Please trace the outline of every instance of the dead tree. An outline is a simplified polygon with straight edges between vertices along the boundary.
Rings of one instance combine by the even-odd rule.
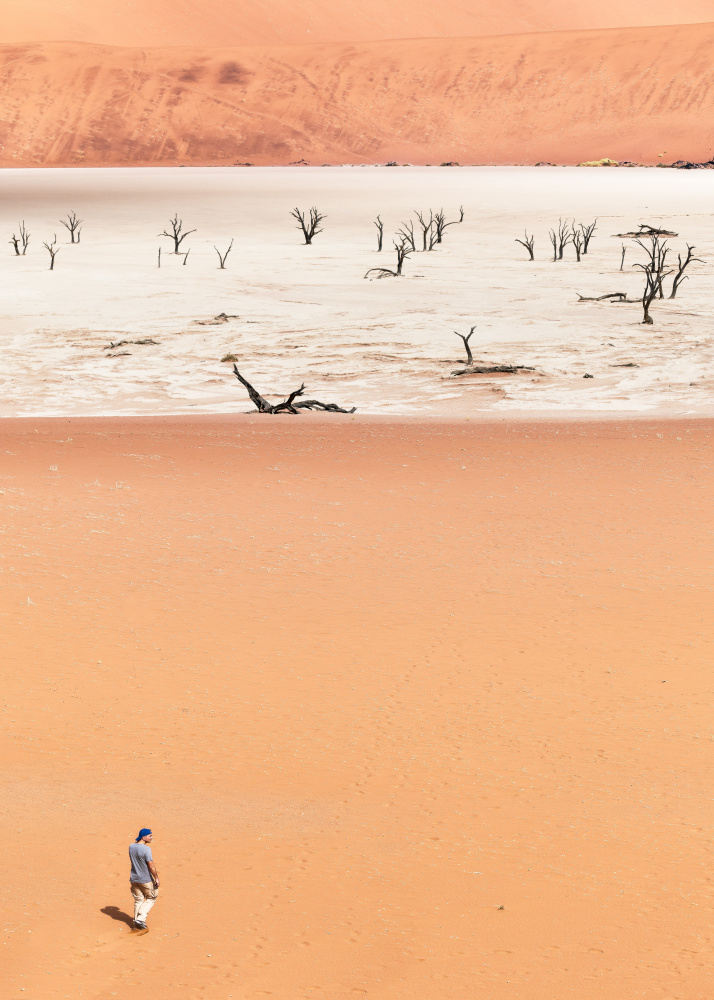
[[[597,226],[597,219],[588,225],[581,223],[577,227],[582,236],[582,253],[587,254],[589,249],[589,245]]]
[[[462,339],[466,351],[467,357],[466,365],[473,366],[473,358],[471,349],[469,343],[469,341],[477,326],[472,326],[468,335],[461,335],[458,331],[454,331],[455,334]]]
[[[430,210],[428,221],[425,219],[424,214],[414,210],[422,233],[422,251],[432,250],[433,242],[430,238],[434,224],[434,219],[432,210]]]
[[[528,235],[527,230],[524,230],[524,240],[516,239],[515,241],[523,246],[529,254],[529,258],[532,262],[534,259],[534,235]]]
[[[670,251],[666,240],[662,241],[660,235],[653,235],[649,237],[649,246],[639,239],[634,241],[644,250],[648,257],[648,265],[643,265],[635,264],[634,266],[642,268],[645,267],[649,269],[653,275],[660,275],[657,291],[660,299],[664,298],[663,283],[664,272],[666,265],[666,258]]]
[[[81,226],[84,220],[79,219],[74,211],[68,214],[66,220],[64,219],[59,220],[62,225],[67,229],[70,234],[70,242],[73,244],[80,244],[81,234]]]
[[[460,211],[460,216],[458,222],[461,223],[464,221],[464,210],[463,206],[460,206],[459,213]]]
[[[304,395],[305,389],[304,382],[300,388],[290,393],[287,399],[275,405],[271,404],[263,397],[257,391],[240,373],[234,363],[233,370],[235,376],[247,390],[251,400],[259,412],[272,414],[285,413],[298,414],[300,409],[319,410],[331,412],[352,413],[356,412],[356,407],[345,409],[335,404],[325,404],[316,400],[305,400],[295,404],[296,398]]]
[[[410,252],[416,252],[416,245],[413,222],[410,221],[403,224],[397,231],[396,236],[400,239],[400,243],[404,244],[409,248]],[[397,246],[396,241],[393,245]]]
[[[297,228],[301,230],[304,238],[305,244],[310,245],[315,235],[323,231],[320,227],[320,223],[324,220],[325,216],[318,212],[317,207],[312,207],[307,214],[301,211],[296,207],[290,214],[297,220],[298,224]]]
[[[597,302],[601,301],[626,302],[639,300],[628,300],[626,292],[613,292],[598,296],[583,296],[578,293],[578,301],[593,301]]]
[[[574,247],[577,262],[581,262],[581,253],[585,253],[584,247],[585,245],[583,231],[579,228],[573,228],[571,234],[571,241]]]
[[[461,217],[459,220],[447,221],[443,209],[436,213],[434,218],[436,238],[434,242],[438,244],[442,243],[445,231],[449,226],[457,224],[463,220],[463,207],[461,210]]]
[[[696,261],[702,263],[702,260],[693,256],[694,246],[687,245],[687,252],[683,261],[681,254],[678,254],[678,268],[673,280],[672,289],[669,298],[671,299],[675,298],[680,284],[689,277],[684,273],[689,264]]]
[[[55,260],[56,256],[60,249],[57,245],[57,238],[55,233],[51,244],[47,242],[42,243],[48,251],[50,255],[50,268],[51,272],[54,268]]]
[[[159,245],[158,252],[158,268],[162,267],[161,266],[161,248]]]
[[[166,237],[173,240],[174,244],[174,254],[178,254],[182,252],[180,248],[183,241],[189,235],[197,231],[196,229],[183,232],[183,221],[175,214],[174,218],[168,221],[171,228],[171,232],[164,231],[157,235]]]
[[[378,234],[378,241],[377,252],[381,252],[383,248],[383,244],[384,224],[379,215],[378,215],[374,224],[376,226]]]
[[[187,250],[183,256],[182,266],[186,266],[188,257],[190,253],[190,247],[189,250]]]
[[[649,309],[653,301],[661,290],[663,279],[672,271],[655,270],[651,263],[646,264],[635,264],[634,266],[642,269],[645,275],[645,285],[642,296],[643,316],[642,323],[652,325],[653,321],[650,315]]]
[[[16,255],[26,255],[27,248],[29,244],[30,236],[26,228],[24,221],[19,223],[19,237],[13,232],[10,242],[14,249]]]
[[[564,250],[568,243],[572,242],[573,232],[572,226],[566,221],[559,219],[558,227],[557,231],[551,229],[549,234],[553,249],[554,254],[553,259],[554,261],[563,259]]]
[[[397,254],[397,266],[396,270],[381,267],[369,269],[364,276],[366,278],[373,277],[379,279],[391,276],[401,276],[405,259],[415,251],[404,238],[400,242],[394,241],[393,244]]]
[[[627,247],[623,244],[622,243],[621,252],[621,258],[620,271],[623,271],[624,267],[624,263],[626,252]]]
[[[223,255],[214,244],[214,249],[216,250],[219,260],[219,269],[225,269],[226,260],[233,246],[234,241],[232,238],[230,245]]]

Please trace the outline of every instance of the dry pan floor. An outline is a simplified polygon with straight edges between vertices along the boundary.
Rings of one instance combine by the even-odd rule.
[[[415,423],[303,417],[5,421],[2,430],[2,717],[4,969],[7,1000],[301,998],[517,999],[708,998],[711,985],[712,507],[711,422]],[[163,889],[145,937],[131,934],[126,846],[142,825],[152,826]]]

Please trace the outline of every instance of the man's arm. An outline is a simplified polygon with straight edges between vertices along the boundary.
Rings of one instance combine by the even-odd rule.
[[[149,870],[155,887],[158,888],[160,883],[157,870],[155,865],[153,861],[148,861],[147,864]]]

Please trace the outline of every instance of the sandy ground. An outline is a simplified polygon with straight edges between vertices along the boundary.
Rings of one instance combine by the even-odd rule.
[[[438,4],[421,0],[406,5],[396,0],[285,0],[245,0],[239,5],[227,0],[87,0],[59,3],[55,0],[1,0],[0,42],[22,42],[67,40],[129,46],[254,45],[316,43],[446,36],[490,35],[528,31],[543,31],[706,22],[714,19],[714,2],[703,0],[602,0],[596,5],[570,0],[505,0],[474,4],[461,0],[447,0]]]
[[[32,235],[27,257],[13,257],[9,246],[0,260],[0,340],[3,350],[0,397],[1,415],[241,412],[252,406],[221,358],[233,352],[247,377],[274,399],[305,381],[312,396],[378,414],[466,415],[493,410],[712,412],[711,258],[713,173],[660,170],[535,169],[256,168],[246,169],[4,171],[2,175],[2,230],[8,235],[23,217]],[[694,265],[676,300],[655,303],[653,328],[641,325],[641,306],[578,302],[578,296],[622,290],[638,296],[643,282],[633,263],[645,257],[630,244],[624,273],[619,270],[622,241],[611,237],[641,222],[662,223],[681,235],[671,243],[675,257],[689,240],[705,263]],[[402,279],[364,280],[368,267],[392,263],[393,253],[376,254],[374,217],[381,212],[389,246],[396,227],[415,209],[442,208],[454,219],[463,203],[466,221],[450,228],[440,250],[410,257]],[[563,262],[552,263],[547,233],[559,216],[600,221],[590,252],[579,265],[569,249]],[[453,377],[465,355],[454,330],[465,332],[475,323],[474,356],[485,363],[518,363],[536,370],[515,375]],[[175,211],[197,232],[188,238],[189,261],[166,254],[157,269],[158,234]],[[317,204],[327,217],[312,247],[302,246],[289,211]],[[72,247],[57,220],[72,209],[85,219],[81,245]],[[535,234],[537,259],[532,265],[515,239],[525,228]],[[52,273],[42,243],[57,233],[62,244]],[[214,245],[224,249],[236,238],[226,270],[220,271]],[[196,324],[221,312],[240,317],[215,327]],[[110,343],[147,338],[158,343],[107,349]]]
[[[257,417],[2,421],[1,432],[3,521],[1,609],[5,667],[2,706],[4,993],[8,1000],[303,998],[550,999],[554,997],[703,999],[711,995],[711,753],[712,739],[711,421],[523,422],[499,416],[482,423],[309,416],[299,420]],[[126,849],[137,828],[153,826],[162,888],[147,937],[130,933]]]
[[[4,109],[0,124],[0,167],[73,166],[229,166],[247,162],[264,166],[285,165],[302,160],[314,165],[388,162],[486,164],[576,164],[606,157],[646,164],[684,160],[701,162],[714,157],[712,138],[703,124],[714,116],[713,23],[452,38],[426,38],[319,45],[267,46],[204,46],[122,48],[74,43],[0,44],[0,78]]]

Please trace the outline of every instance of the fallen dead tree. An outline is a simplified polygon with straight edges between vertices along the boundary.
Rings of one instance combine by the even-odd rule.
[[[609,300],[618,302],[639,301],[639,299],[633,300],[628,299],[627,293],[619,292],[613,292],[598,296],[588,297],[590,296],[583,296],[578,293],[577,292],[579,301],[594,301],[596,302]]]
[[[678,233],[655,227],[644,224],[640,224],[638,231],[624,233],[614,234],[614,238],[630,238],[635,239],[645,237],[666,237],[670,238],[677,237]]]
[[[138,345],[151,345],[158,346],[160,343],[151,338],[143,338],[136,340],[121,340],[117,342],[112,342],[103,348],[104,351],[113,350],[120,347],[133,344]]]
[[[471,374],[494,374],[499,373],[512,374],[516,374],[520,371],[533,371],[536,369],[532,366],[510,365],[500,365],[488,366],[470,365],[464,368],[452,371],[451,376],[457,376]]]
[[[285,413],[298,414],[300,409],[317,410],[350,414],[356,412],[356,407],[346,409],[332,403],[326,404],[316,400],[305,400],[295,403],[296,398],[304,395],[305,387],[304,382],[300,388],[290,393],[287,399],[277,404],[271,404],[263,397],[257,391],[240,373],[235,363],[232,368],[236,378],[247,390],[251,400],[259,412],[272,414]]]
[[[195,325],[212,326],[220,325],[234,319],[239,319],[239,316],[234,314],[229,314],[221,313],[211,319],[201,320],[194,320],[191,322]]]

